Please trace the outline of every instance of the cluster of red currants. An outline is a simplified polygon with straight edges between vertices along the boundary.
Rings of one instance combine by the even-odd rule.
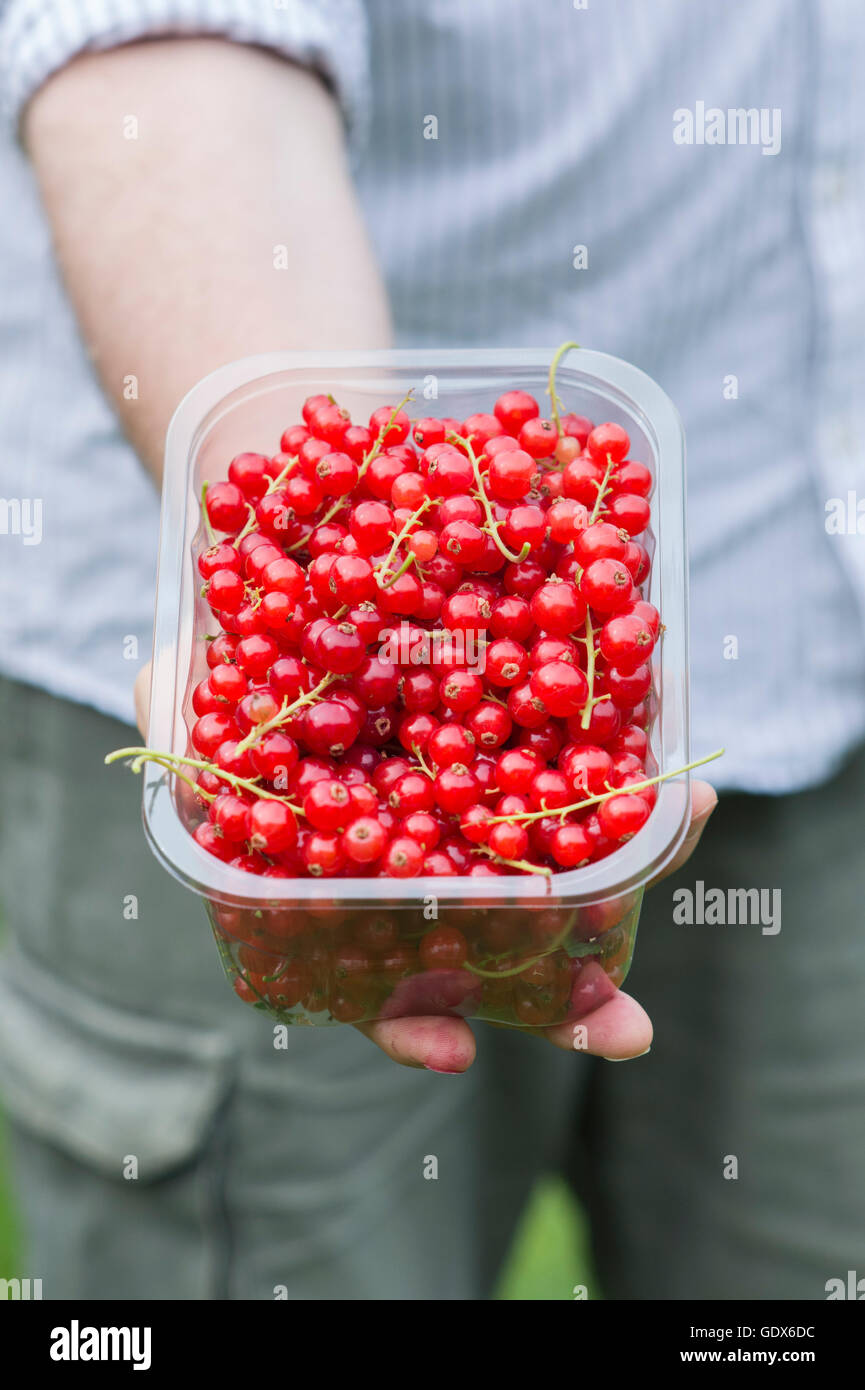
[[[469,419],[410,419],[402,405],[377,409],[366,425],[356,425],[329,395],[314,395],[303,403],[303,422],[286,428],[275,456],[245,452],[231,461],[227,481],[204,487],[204,513],[210,544],[198,557],[203,595],[221,630],[207,639],[208,676],[193,689],[190,757],[180,760],[208,814],[193,831],[201,847],[238,868],[271,877],[547,874],[602,859],[641,829],[657,796],[647,735],[652,702],[650,658],[660,632],[659,612],[640,594],[651,567],[643,537],[650,522],[651,473],[643,463],[628,460],[629,437],[620,426],[560,413],[554,391],[552,419],[543,419],[534,396],[514,389]]]

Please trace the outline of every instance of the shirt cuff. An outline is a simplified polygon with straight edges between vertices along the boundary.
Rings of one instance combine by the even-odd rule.
[[[0,0],[0,89],[3,95],[3,115],[16,131],[24,106],[48,77],[80,53],[109,49],[138,39],[165,36],[212,35],[267,48],[320,73],[329,84],[341,106],[353,147],[362,142],[368,119],[369,94],[367,25],[363,0],[63,0]]]

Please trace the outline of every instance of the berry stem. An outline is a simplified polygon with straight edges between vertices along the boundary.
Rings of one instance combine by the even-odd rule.
[[[484,978],[496,979],[513,977],[524,972],[540,960],[560,949],[564,944],[574,925],[577,915],[577,909],[574,909],[569,916],[564,928],[544,951],[519,965],[506,970],[490,971],[474,966],[467,961],[463,964],[462,968]]]
[[[315,522],[315,527],[319,528],[330,522],[346,504],[346,497],[339,497],[331,506],[320,519]],[[284,548],[287,555],[307,547],[309,542],[309,538],[307,535],[291,545]]]
[[[404,563],[399,571],[390,575],[390,567],[394,560],[401,544],[409,535],[419,519],[432,504],[432,498],[427,497],[405,522],[399,533],[393,536],[393,541],[390,551],[381,566],[376,569],[375,574],[379,587],[384,588],[388,587],[408,568],[408,564],[414,560],[413,556],[409,557],[408,563]]]
[[[447,437],[456,441],[464,447],[471,462],[477,490],[477,497],[483,507],[487,524],[483,529],[491,535],[501,554],[512,563],[521,563],[531,551],[530,542],[525,542],[519,555],[513,553],[500,538],[498,524],[494,517],[491,504],[486,492],[479,464],[470,440],[452,432]]]
[[[131,771],[139,774],[144,763],[150,761],[180,776],[177,765],[191,767],[211,772],[222,781],[264,799],[273,799],[286,805],[295,813],[302,814],[302,809],[289,802],[286,798],[270,792],[260,787],[257,781],[243,778],[218,768],[214,763],[203,760],[151,750],[144,747],[130,747],[113,751],[104,757],[104,764],[111,764],[123,758],[132,758]]]
[[[166,755],[154,754],[149,760],[161,766],[192,788],[197,796],[211,802],[216,799],[217,793],[204,790],[198,783],[181,771],[168,760]]]
[[[236,545],[255,529],[257,522],[255,511],[251,504],[248,504],[248,517],[246,522],[241,530],[235,538],[233,543]]]
[[[598,495],[591,514],[589,523],[590,525],[596,522],[604,496],[606,495],[609,478],[614,466],[613,461],[607,453],[607,464],[603,478],[598,490]]]
[[[277,476],[271,480],[267,488],[265,495],[269,495],[278,489],[288,476],[299,463],[299,454],[291,457]]]
[[[362,478],[373,461],[380,454],[387,434],[390,430],[397,415],[408,403],[413,397],[413,388],[410,388],[400,403],[392,411],[386,424],[379,432],[374,444],[364,458],[358,472],[358,481]]]
[[[471,852],[477,854],[482,854],[494,862],[503,865],[515,868],[530,873],[551,876],[552,871],[548,868],[536,865],[526,860],[514,860],[503,858],[484,845],[474,846]]]
[[[568,341],[558,348],[552,359],[549,370],[547,393],[550,397],[551,403],[551,414],[557,430],[557,436],[561,439],[562,431],[560,416],[561,403],[558,398],[555,389],[556,374],[560,361],[570,350],[575,349],[579,350],[581,345],[574,341]]]
[[[418,745],[415,742],[412,746],[412,751],[421,769],[429,779],[434,780],[436,775],[426,762]]]
[[[581,727],[584,730],[588,729],[594,704],[594,687],[596,652],[594,641],[594,632],[590,611],[587,607],[585,622],[585,637],[587,657],[586,674],[588,685],[588,695],[582,712]]]
[[[272,718],[254,726],[237,746],[236,753],[239,755],[258,743],[263,736],[284,724],[298,710],[309,704],[315,703],[321,695],[337,678],[336,673],[328,672],[313,689],[305,693],[290,703],[283,702],[281,709]]]
[[[206,480],[202,485],[201,492],[201,509],[203,521],[210,546],[215,546],[218,542],[214,531],[210,522],[206,504],[206,498],[209,484]]]
[[[299,454],[291,458],[276,477],[270,481],[264,495],[268,496],[278,489],[290,473],[299,463]],[[234,544],[236,545],[256,528],[257,522],[255,508],[250,505],[248,520],[235,539]]]
[[[523,822],[533,821],[556,815],[562,820],[569,814],[617,796],[636,794],[649,787],[706,764],[722,756],[726,750],[722,748],[702,758],[691,762],[671,771],[627,786],[591,796],[565,807],[552,810],[545,809],[535,812],[517,813],[511,816],[502,816],[492,817],[487,824]]]

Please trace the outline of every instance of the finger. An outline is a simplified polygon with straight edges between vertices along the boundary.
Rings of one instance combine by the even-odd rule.
[[[152,666],[152,662],[148,662],[138,671],[134,685],[134,695],[136,722],[144,738],[146,739],[149,713]]]
[[[644,1055],[650,1048],[653,1036],[652,1023],[647,1013],[637,1001],[624,992],[618,991],[614,996],[577,1022],[571,1022],[533,1030],[555,1046],[566,1051],[583,1052],[610,1060],[623,1060]]]
[[[447,1074],[458,1074],[467,1070],[474,1060],[476,1053],[475,1038],[464,1019],[444,1016],[429,1016],[385,1020],[354,1025],[395,1062],[403,1066],[426,1069]]]
[[[697,780],[691,784],[691,819],[689,829],[683,842],[670,864],[646,886],[651,887],[673,873],[686,862],[696,847],[708,821],[717,804],[718,798],[714,788],[708,782]]]

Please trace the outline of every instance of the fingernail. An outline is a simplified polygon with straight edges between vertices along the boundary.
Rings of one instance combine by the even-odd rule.
[[[651,1050],[651,1044],[645,1051],[639,1054],[635,1054],[630,1057],[605,1057],[602,1059],[612,1062],[621,1062],[631,1060],[636,1060],[636,1058],[647,1055]]]
[[[453,1075],[459,1075],[464,1074],[459,1070],[455,1070],[443,1068],[437,1068],[424,1063],[425,1069],[438,1074]]]

